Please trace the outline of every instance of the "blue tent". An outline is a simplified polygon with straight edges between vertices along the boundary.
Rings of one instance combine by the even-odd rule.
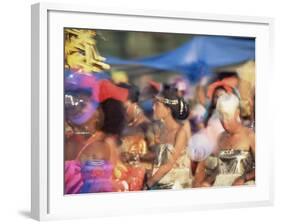
[[[186,75],[192,81],[196,81],[202,76],[211,74],[211,70],[216,67],[226,66],[228,65],[240,63],[249,60],[255,60],[255,40],[252,38],[236,38],[216,36],[198,36],[187,42],[178,48],[174,50],[155,56],[132,60],[125,60],[113,57],[108,57],[106,62],[112,65],[136,65],[150,67],[150,68],[173,71]]]

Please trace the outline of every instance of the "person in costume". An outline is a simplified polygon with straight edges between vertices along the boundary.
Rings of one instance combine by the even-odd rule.
[[[66,156],[66,160],[75,158],[75,160],[66,161],[66,164],[75,161],[80,163],[83,180],[83,185],[80,193],[107,191],[112,191],[111,178],[113,170],[116,166],[118,159],[118,136],[122,131],[125,119],[125,115],[122,101],[126,100],[128,96],[128,91],[117,86],[109,80],[100,79],[98,73],[110,69],[109,65],[105,63],[105,58],[101,57],[96,47],[96,33],[94,30],[80,29],[65,29],[65,88],[69,91],[74,92],[78,89],[89,90],[90,94],[87,100],[81,99],[74,99],[72,94],[66,94],[66,123],[84,128],[89,134],[88,138],[83,142],[83,146],[73,144],[69,140],[69,125],[65,125],[66,140],[66,144],[74,146],[76,152],[70,153],[67,146],[65,155],[71,154],[71,156]],[[65,175],[72,174],[70,171],[80,169],[68,169],[65,170]],[[67,108],[67,102],[71,103],[74,110]],[[67,181],[66,190],[71,185]],[[100,175],[100,171],[104,171],[104,175]],[[113,112],[115,116],[111,116]]]
[[[208,86],[207,95],[208,98],[211,99],[210,105],[207,112],[205,122],[205,128],[204,133],[205,131],[208,137],[213,143],[214,146],[219,136],[223,131],[224,133],[224,129],[221,123],[218,111],[216,110],[217,102],[218,98],[223,95],[230,93],[236,93],[236,84],[237,86],[236,78],[228,77],[225,78],[212,83]]]
[[[217,104],[217,110],[219,114],[221,123],[225,130],[219,137],[216,151],[209,156],[204,162],[200,163],[200,167],[197,171],[197,186],[225,186],[249,184],[253,184],[255,179],[255,135],[252,130],[242,125],[239,116],[240,111],[239,108],[239,100],[235,94],[226,94],[219,97]]]
[[[80,150],[76,158],[85,168],[81,171],[85,173],[91,173],[88,175],[83,175],[84,179],[84,184],[82,188],[81,193],[99,192],[110,192],[115,190],[113,182],[115,172],[116,174],[116,169],[121,169],[119,157],[119,144],[120,146],[119,135],[123,130],[125,123],[125,110],[121,101],[110,98],[100,103],[99,107],[102,112],[103,116],[103,124],[101,128],[93,133],[91,137],[87,140],[85,144]],[[114,116],[111,115],[114,113]]]
[[[96,133],[96,131],[101,129],[105,122],[104,113],[101,106],[101,103],[109,99],[115,99],[122,104],[121,100],[125,101],[128,96],[128,90],[115,85],[109,80],[96,80],[94,77],[81,74],[73,73],[70,78],[66,78],[66,83],[70,90],[67,91],[65,95],[65,106],[67,126],[65,127],[71,126],[74,135],[66,139],[65,150],[65,159],[68,160],[75,159],[78,152],[87,141],[87,139]],[[70,82],[72,86],[70,89]],[[73,84],[75,87],[73,90]]]
[[[110,98],[100,103],[100,109],[103,115],[103,123],[102,127],[93,134],[87,141],[85,145],[78,154],[76,159],[82,162],[88,160],[93,160],[97,159],[108,160],[115,166],[117,158],[117,153],[116,144],[118,143],[119,135],[122,131],[125,125],[125,110],[121,101]],[[114,116],[111,115],[114,113]]]
[[[190,160],[187,154],[187,150],[186,150],[188,139],[186,127],[178,122],[178,120],[184,120],[188,117],[189,111],[189,106],[183,99],[177,96],[177,92],[172,89],[164,89],[162,93],[155,97],[155,100],[153,108],[155,117],[163,122],[163,126],[160,133],[160,143],[156,152],[156,158],[153,167],[152,174],[148,179],[145,185],[145,189],[178,189],[190,187],[192,178],[190,167]]]
[[[76,158],[78,152],[83,146],[89,137],[97,130],[101,127],[103,122],[102,113],[99,108],[97,103],[90,100],[89,94],[85,94],[85,91],[80,89],[79,91],[78,89],[74,91],[67,91],[65,94],[65,155],[65,160],[72,160]]]
[[[149,120],[144,114],[144,113],[138,104],[139,98],[139,91],[137,87],[133,85],[123,83],[118,86],[128,89],[129,93],[128,100],[124,104],[126,111],[127,124],[122,134],[123,150],[124,153],[122,154],[123,158],[126,162],[135,161],[145,160],[146,156],[145,156],[148,152],[156,143],[154,130],[153,127],[154,123]],[[149,163],[142,165],[147,165],[146,168],[151,168],[151,161],[145,161]]]

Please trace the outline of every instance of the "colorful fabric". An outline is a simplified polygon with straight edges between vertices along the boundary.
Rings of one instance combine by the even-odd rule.
[[[83,179],[81,173],[81,166],[80,162],[75,160],[70,160],[72,161],[66,161],[65,164],[65,193],[68,194],[72,194],[79,193],[81,188],[83,185],[84,184]]]
[[[159,180],[157,184],[159,185],[163,185],[168,186],[167,188],[175,189],[179,189],[189,187],[191,186],[192,180],[191,163],[189,158],[187,154],[187,150],[183,150],[182,154],[181,155],[177,160],[173,168]],[[154,163],[153,172],[152,170],[152,175],[154,175],[160,167],[162,165],[163,165],[168,162],[171,156],[174,152],[174,146],[171,144],[160,144],[158,149],[157,152],[157,158]]]
[[[225,89],[227,93],[231,93],[232,91],[232,87],[226,82],[224,81],[226,80],[220,80],[218,81],[217,81],[209,85],[207,92],[207,95],[209,99],[212,99],[213,95],[215,91],[218,87],[221,87]]]
[[[90,161],[90,160],[85,162],[82,166],[81,173],[84,181],[84,185],[82,187],[80,193],[87,193],[106,192],[111,192],[112,190],[112,177],[113,169],[112,165],[108,162],[103,160],[94,160]]]

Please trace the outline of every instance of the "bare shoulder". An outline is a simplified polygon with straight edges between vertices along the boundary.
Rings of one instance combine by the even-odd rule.
[[[221,141],[224,141],[228,136],[227,132],[225,131],[223,131],[220,135],[219,133],[218,139],[219,143]]]
[[[243,127],[243,131],[245,135],[250,137],[251,138],[255,137],[255,132],[251,129],[247,127]]]
[[[182,125],[180,129],[180,131],[184,131],[188,139],[191,135],[191,126],[189,121],[187,119]]]
[[[228,137],[227,132],[225,131],[223,132],[218,136],[217,141],[217,146],[220,150],[220,148],[224,148],[225,147],[225,143]]]
[[[180,140],[186,141],[188,134],[188,132],[185,125],[181,125],[176,134],[176,141],[182,141]]]
[[[191,128],[189,120],[185,120],[183,123],[182,127],[186,129],[190,129]]]

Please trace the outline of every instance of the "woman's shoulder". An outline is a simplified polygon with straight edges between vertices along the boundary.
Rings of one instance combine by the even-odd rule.
[[[189,120],[185,120],[180,123],[178,131],[186,130],[184,131],[188,132],[191,132],[191,126]]]
[[[254,134],[254,132],[251,128],[243,126],[244,130],[246,134],[250,135]]]
[[[180,125],[178,130],[176,134],[176,138],[186,138],[190,135],[191,131],[191,129],[189,121],[188,120],[186,121],[182,124]]]

